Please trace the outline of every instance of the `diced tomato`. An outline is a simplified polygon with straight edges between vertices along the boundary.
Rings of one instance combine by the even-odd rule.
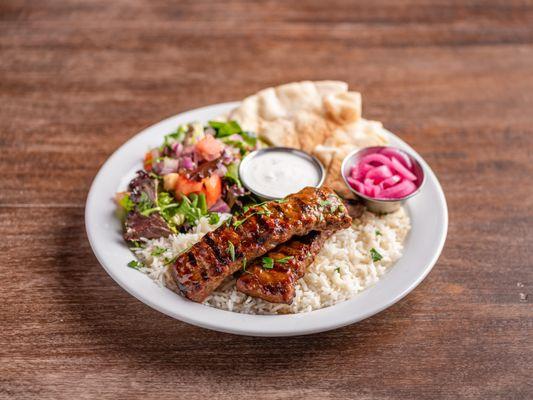
[[[213,174],[208,177],[203,179],[204,188],[208,207],[211,207],[219,199],[221,195],[222,187],[221,179],[217,174]]]
[[[176,194],[178,198],[182,195],[188,195],[192,193],[201,193],[204,185],[202,181],[197,181],[191,180],[182,175],[177,178],[175,186]]]
[[[217,202],[221,195],[222,189],[222,182],[220,176],[213,174],[208,177],[198,181],[191,180],[181,175],[177,177],[175,185],[176,197],[179,198],[183,195],[187,196],[192,193],[197,193],[195,194],[203,193],[205,194],[208,207],[210,207]]]
[[[149,172],[152,170],[153,156],[151,151],[149,151],[145,154],[144,163],[144,169]]]
[[[224,149],[224,145],[220,141],[216,139],[211,135],[207,134],[206,136],[199,141],[196,145],[196,149],[201,156],[206,160],[210,161],[215,159],[219,157]]]

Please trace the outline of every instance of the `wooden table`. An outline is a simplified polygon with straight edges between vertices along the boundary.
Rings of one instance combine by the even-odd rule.
[[[369,2],[315,1],[216,2],[198,1],[167,3],[160,1],[1,1],[0,12],[0,398],[83,399],[185,398],[190,399],[532,399],[533,353],[532,156],[533,138],[533,3],[523,1],[414,1],[381,0]],[[102,163],[119,145],[146,126],[186,109],[245,97],[263,87],[306,79],[342,79],[363,93],[365,117],[380,120],[416,148],[434,169],[444,187],[450,211],[449,233],[444,252],[430,276],[400,303],[359,324],[312,336],[274,339],[241,337],[204,330],[166,317],[132,298],[106,274],[92,254],[84,230],[84,204],[89,185]]]

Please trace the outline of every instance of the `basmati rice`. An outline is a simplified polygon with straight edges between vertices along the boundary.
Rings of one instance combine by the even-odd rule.
[[[206,300],[203,304],[230,311],[251,314],[279,314],[307,312],[326,307],[351,298],[361,291],[375,284],[384,273],[401,257],[405,238],[410,229],[409,217],[403,208],[393,213],[381,216],[365,211],[361,217],[355,220],[350,228],[335,233],[325,244],[296,287],[296,295],[291,305],[275,304],[248,296],[236,290],[234,277],[229,278],[214,292]],[[170,260],[200,240],[203,235],[214,229],[230,216],[225,214],[217,225],[210,225],[206,218],[202,218],[192,233],[172,235],[168,238],[145,240],[144,247],[133,250],[145,266],[140,269],[161,286],[165,286],[165,274]],[[372,257],[371,249],[375,250],[382,258]]]

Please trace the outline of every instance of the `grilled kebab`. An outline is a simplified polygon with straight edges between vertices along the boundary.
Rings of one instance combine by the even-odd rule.
[[[341,199],[330,189],[325,187],[319,188],[308,187],[282,200],[268,202],[250,207],[245,213],[233,217],[214,231],[207,234],[187,251],[179,255],[170,267],[170,272],[175,285],[175,290],[194,301],[201,302],[221,284],[224,279],[243,267],[243,264],[265,254],[280,244],[285,242],[294,236],[303,236],[314,230],[320,231],[341,229],[350,226],[351,219]]]
[[[236,285],[238,290],[250,296],[260,298],[273,303],[282,303],[291,304],[295,295],[295,289],[298,279],[304,276],[308,266],[312,263],[328,238],[333,234],[334,230],[328,231],[312,231],[307,236],[295,237],[266,254],[266,260],[259,258],[255,259],[237,280]],[[362,215],[364,208],[358,201],[344,199],[344,203],[350,216],[357,219]]]
[[[305,273],[306,269],[313,261],[327,239],[333,234],[333,230],[326,231],[313,231],[306,236],[294,237],[287,242],[280,245],[266,255],[268,257],[255,259],[237,280],[236,285],[238,290],[253,297],[257,297],[273,303],[291,303],[295,294],[295,286],[297,282]]]

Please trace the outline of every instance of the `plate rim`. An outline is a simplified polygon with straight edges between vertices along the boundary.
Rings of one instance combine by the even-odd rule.
[[[380,312],[398,302],[417,287],[424,280],[435,265],[441,254],[446,240],[448,229],[448,209],[446,199],[442,187],[435,174],[424,159],[409,145],[393,133],[385,129],[386,133],[398,141],[414,155],[424,167],[427,175],[435,186],[437,196],[442,205],[441,209],[443,220],[442,228],[436,250],[429,261],[415,279],[411,280],[401,291],[378,306],[356,314],[350,318],[335,319],[331,321],[324,319],[323,323],[317,325],[303,328],[298,326],[306,319],[310,319],[319,314],[326,314],[330,311],[364,296],[368,296],[375,285],[363,290],[351,299],[317,310],[297,314],[277,315],[266,315],[244,314],[214,308],[195,303],[191,308],[202,307],[207,314],[218,314],[223,315],[232,323],[238,323],[239,326],[230,326],[226,323],[222,325],[218,322],[188,314],[163,307],[127,284],[125,279],[114,271],[102,254],[100,246],[95,236],[95,228],[91,218],[95,212],[94,207],[97,194],[96,189],[104,177],[107,169],[119,160],[121,153],[135,141],[166,124],[181,119],[186,119],[189,114],[212,114],[214,109],[228,111],[241,103],[237,101],[212,104],[182,112],[164,119],[144,128],[119,146],[106,160],[100,167],[91,184],[85,205],[85,222],[86,232],[92,251],[100,264],[111,278],[122,288],[138,300],[152,308],[175,319],[204,328],[227,333],[250,336],[294,336],[311,334],[335,329],[361,321]],[[273,329],[269,328],[273,318],[279,321],[291,322],[288,327]],[[392,271],[388,270],[376,285],[380,283]],[[149,277],[143,274],[144,278],[151,284],[155,284]],[[254,329],[253,322],[258,325]],[[190,302],[182,298],[186,302]]]

